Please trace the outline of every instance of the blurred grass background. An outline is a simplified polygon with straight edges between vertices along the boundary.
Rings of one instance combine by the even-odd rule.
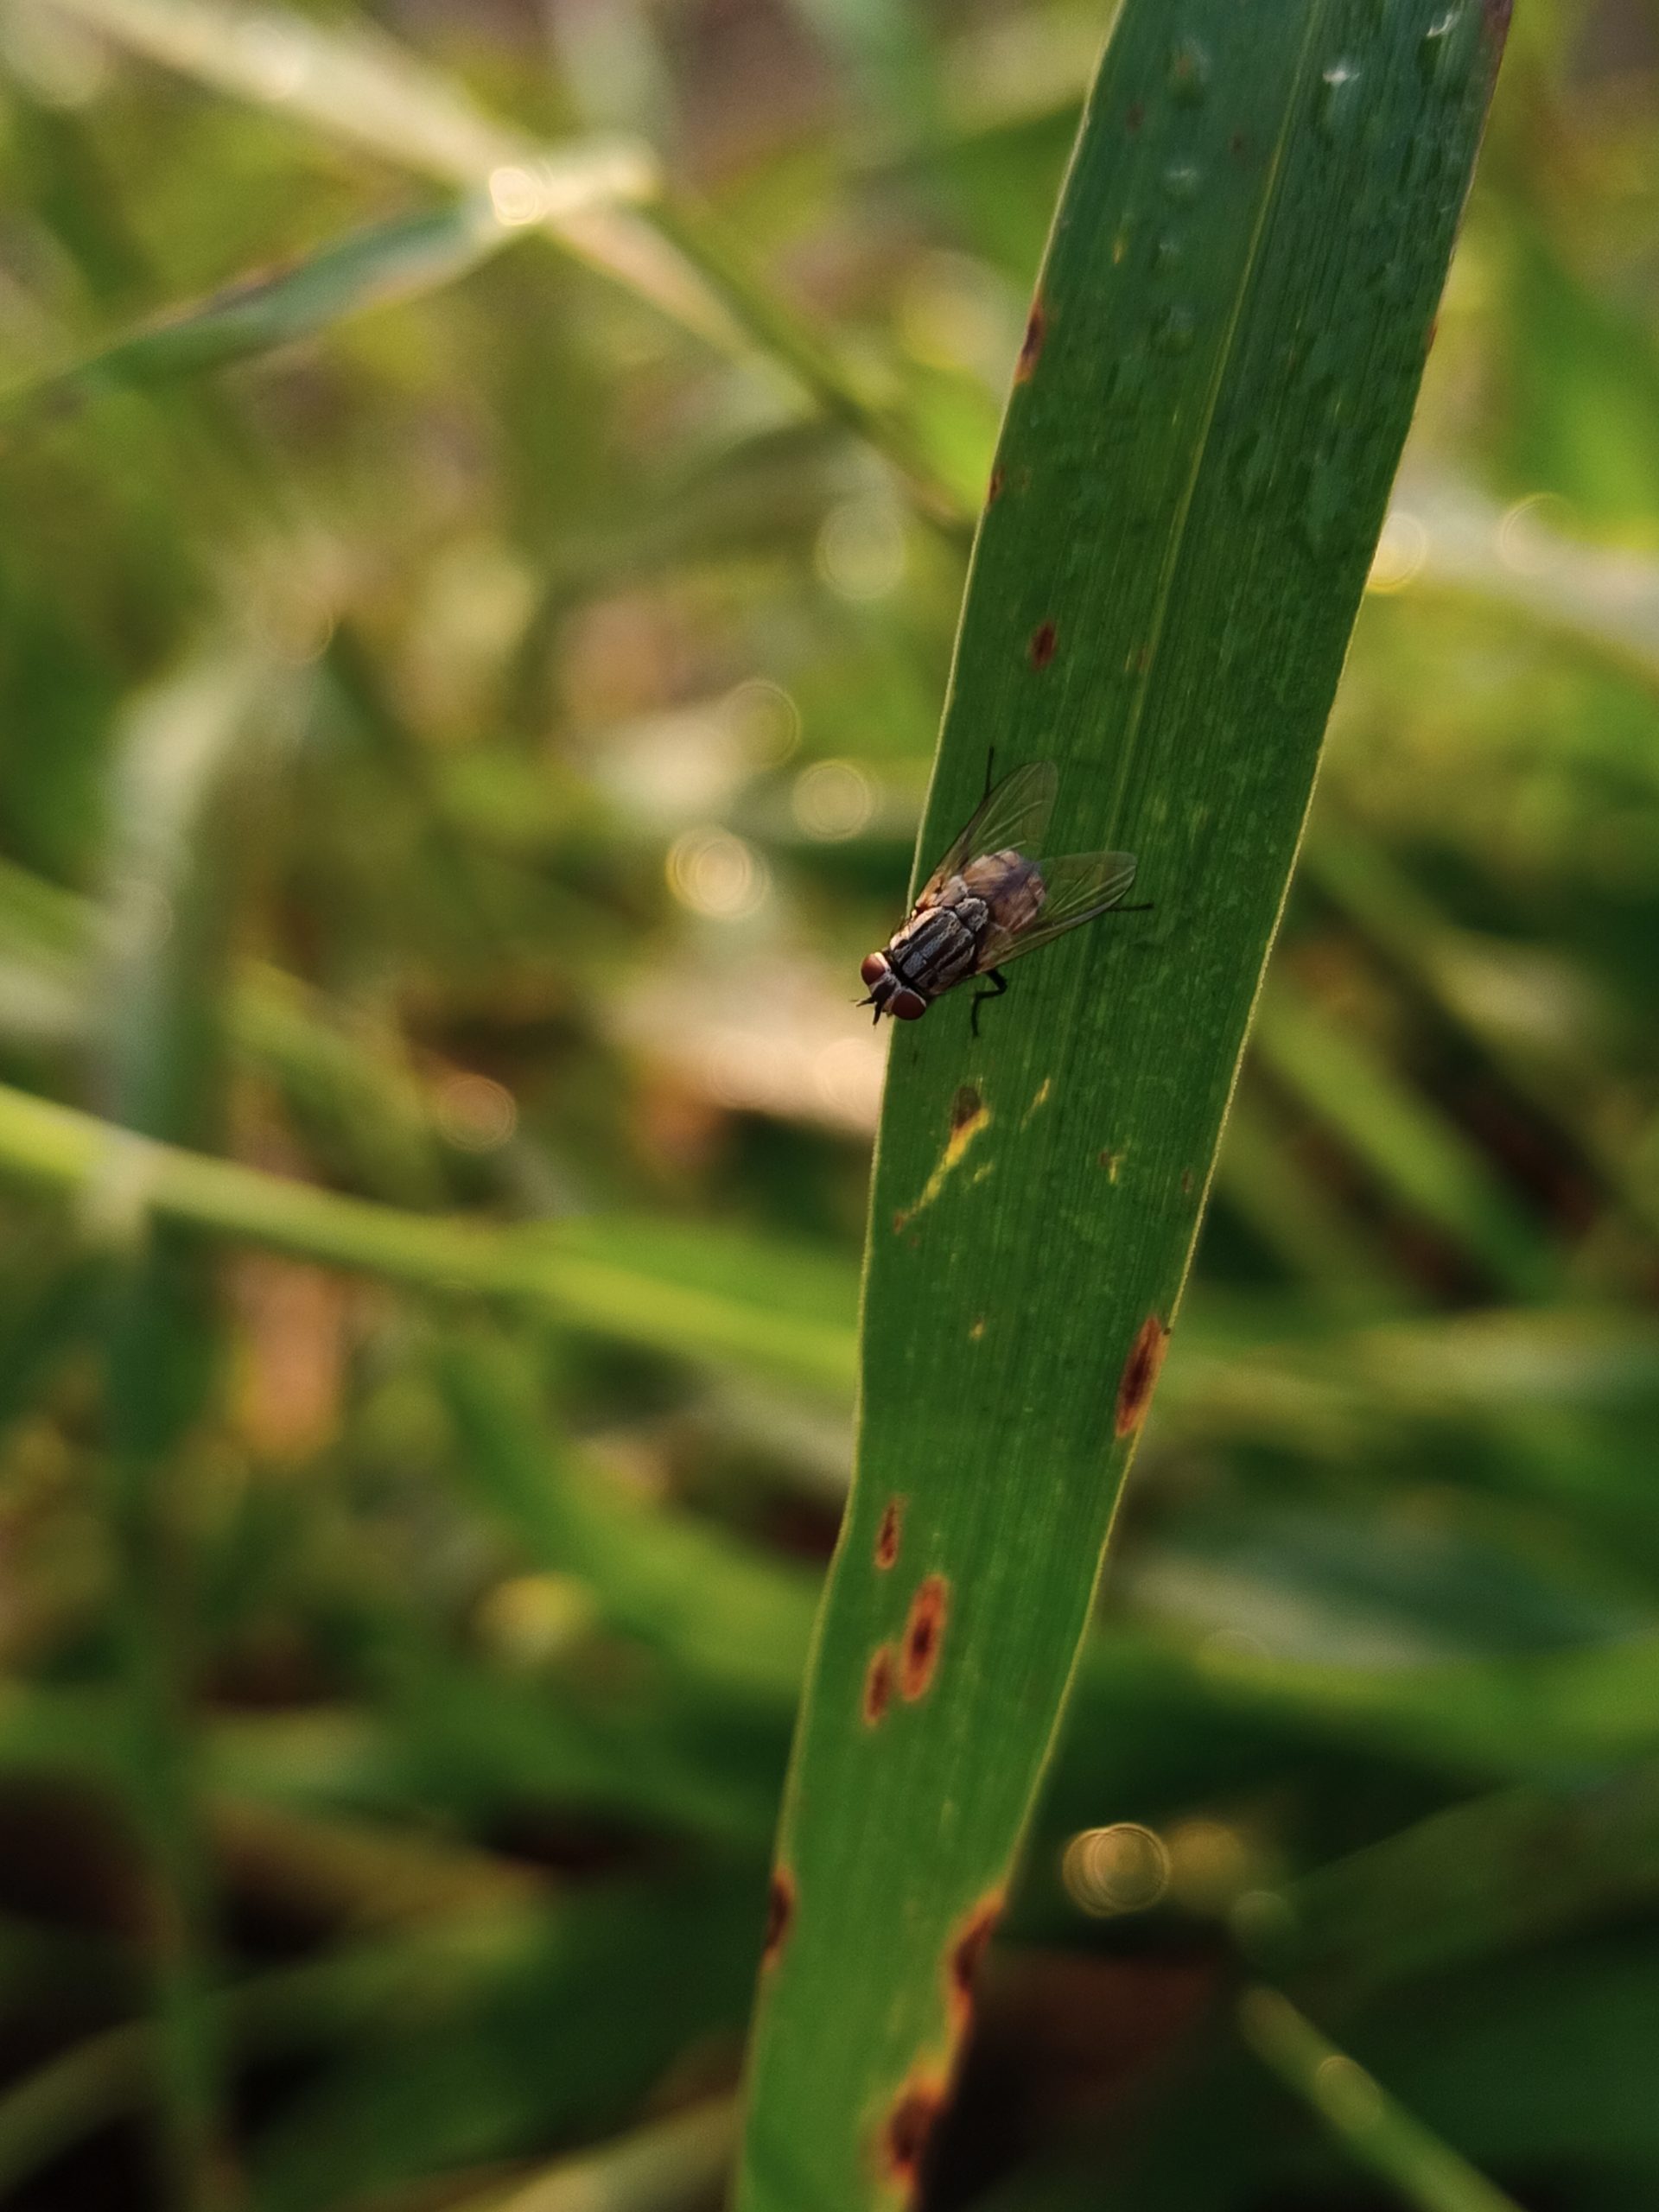
[[[902,895],[978,494],[1102,15],[1067,0],[422,0],[229,16],[164,0],[5,0],[0,23],[0,2201],[20,2207],[372,2212],[717,2202],[792,1702],[849,1454],[850,1331],[882,1045],[848,1003]],[[1268,2037],[1244,1980],[1268,1974],[1413,2113],[1534,2212],[1635,2212],[1659,2197],[1653,1987],[1659,1964],[1659,18],[1644,0],[1529,0],[1516,27],[1417,423],[1338,705],[1307,852],[1072,1716],[929,2191],[931,2205],[1370,2212],[1408,2186],[1365,2160],[1366,2082]],[[242,1168],[157,1158],[111,1124]]]

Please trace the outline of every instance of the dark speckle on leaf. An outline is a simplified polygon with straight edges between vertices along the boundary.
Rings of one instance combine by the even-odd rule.
[[[882,2134],[882,2161],[888,2181],[908,2194],[916,2190],[928,2144],[944,2104],[944,2083],[935,2075],[912,2075],[905,2084],[890,2111]]]
[[[903,1523],[903,1501],[896,1497],[889,1499],[884,1510],[878,1529],[874,1548],[874,1564],[879,1571],[890,1571],[896,1564],[899,1558]]]
[[[953,1935],[948,1958],[947,2000],[954,2030],[959,2035],[964,2033],[971,2018],[977,1973],[1004,1906],[1003,1893],[999,1890],[989,1894],[977,1904]]]
[[[919,1700],[931,1687],[938,1665],[949,1609],[950,1586],[944,1577],[937,1573],[927,1576],[917,1588],[906,1622],[901,1651],[900,1689],[906,1700]]]
[[[1127,1438],[1137,1431],[1144,1417],[1168,1344],[1169,1331],[1157,1314],[1149,1315],[1137,1333],[1122,1372],[1116,1398],[1115,1428],[1118,1439]]]
[[[763,1968],[773,1965],[780,1955],[794,1917],[795,1888],[793,1878],[784,1867],[774,1868],[769,1888],[766,1923],[762,1956]]]
[[[894,1667],[893,1646],[884,1642],[873,1654],[867,1671],[863,1690],[862,1712],[866,1725],[873,1728],[878,1726],[885,1715],[891,1700]]]

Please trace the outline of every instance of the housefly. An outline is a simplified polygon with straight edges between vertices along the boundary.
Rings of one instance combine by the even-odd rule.
[[[1007,989],[1001,966],[1120,904],[1135,879],[1135,856],[1116,851],[1039,859],[1058,788],[1058,770],[1051,761],[1020,767],[992,788],[928,879],[910,915],[884,948],[866,957],[860,969],[878,1023],[883,1013],[906,1021],[920,1019],[932,1001],[968,977],[984,977],[988,988],[974,994],[972,1025],[976,1035],[979,1004]]]

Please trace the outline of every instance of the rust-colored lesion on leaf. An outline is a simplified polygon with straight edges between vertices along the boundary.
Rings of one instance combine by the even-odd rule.
[[[1001,1887],[989,1892],[976,1904],[952,1933],[946,1955],[945,1996],[953,2037],[960,2040],[971,2023],[977,1973],[1005,1906],[1006,1894]]]
[[[797,1898],[796,1879],[787,1868],[779,1864],[772,1872],[769,1886],[766,1919],[761,1960],[763,1972],[773,1967],[781,1955],[794,1919]]]
[[[1028,647],[1028,657],[1033,668],[1039,671],[1048,666],[1054,658],[1058,643],[1058,629],[1053,620],[1045,620],[1033,633]]]
[[[918,2188],[929,2143],[947,2101],[948,2085],[945,2074],[929,2065],[915,2069],[906,2079],[887,2115],[880,2133],[878,2160],[883,2179],[910,2198]]]
[[[1046,334],[1047,319],[1044,304],[1039,298],[1033,303],[1014,372],[1014,382],[1020,383],[1027,380],[1034,371],[1040,356]]]
[[[874,1565],[878,1571],[888,1572],[897,1564],[901,1543],[906,1501],[902,1497],[895,1496],[889,1498],[884,1509],[876,1535],[874,1554]]]
[[[876,1648],[867,1668],[862,1695],[862,1716],[866,1726],[874,1728],[880,1724],[890,1705],[894,1677],[894,1656],[892,1644],[884,1642]]]
[[[950,1607],[950,1585],[944,1576],[936,1573],[925,1578],[915,1592],[907,1618],[900,1649],[900,1689],[905,1699],[914,1703],[928,1692],[937,1670]]]
[[[1136,1335],[1121,1375],[1116,1397],[1115,1433],[1121,1440],[1136,1433],[1143,1420],[1168,1345],[1170,1331],[1160,1317],[1155,1313],[1148,1315]]]

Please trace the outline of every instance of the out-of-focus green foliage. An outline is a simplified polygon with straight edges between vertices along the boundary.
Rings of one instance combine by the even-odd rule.
[[[707,2203],[726,2145],[796,1687],[847,1472],[852,1306],[881,1046],[849,1003],[901,899],[963,580],[964,543],[1103,13],[1071,0],[387,4],[227,14],[193,0],[8,0],[0,12],[0,2202],[356,2212]],[[1326,767],[1177,1340],[1121,1522],[1117,1558],[930,2183],[934,2204],[1360,2211],[1389,2199],[1356,2130],[1396,2114],[1533,2212],[1633,2212],[1659,2195],[1648,2048],[1659,1877],[1659,1515],[1652,1479],[1659,1268],[1659,453],[1654,446],[1659,34],[1641,0],[1530,0],[1517,21],[1414,431],[1331,731]],[[1240,1980],[1277,1982],[1313,2033],[1280,2081],[1238,2030]]]

